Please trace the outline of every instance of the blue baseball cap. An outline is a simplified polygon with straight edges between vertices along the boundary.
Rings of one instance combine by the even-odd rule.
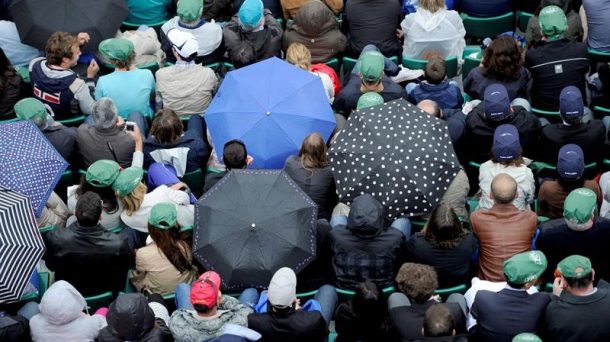
[[[560,97],[560,112],[561,116],[565,119],[573,119],[581,117],[584,115],[584,104],[583,100],[582,95],[579,89],[574,86],[568,86],[561,90]]]
[[[559,152],[558,157],[557,170],[561,178],[566,179],[577,179],[581,177],[585,171],[585,167],[583,153],[582,149],[578,145],[574,144],[567,144],[562,147]]]
[[[520,148],[519,133],[515,126],[508,124],[504,124],[497,127],[494,133],[494,140],[492,150],[495,159],[499,161],[512,161],[518,158],[520,154]]]
[[[492,84],[485,89],[484,98],[484,108],[485,114],[488,119],[496,120],[503,119],[511,114],[510,103],[506,88],[500,84]]]

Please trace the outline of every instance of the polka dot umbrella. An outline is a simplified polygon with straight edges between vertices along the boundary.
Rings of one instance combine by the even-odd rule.
[[[371,194],[386,207],[387,218],[392,220],[401,216],[416,216],[430,213],[439,202],[460,169],[460,165],[455,155],[445,123],[441,120],[427,114],[404,100],[394,101],[352,112],[346,125],[331,146],[328,153],[341,201],[349,205],[354,198],[365,193]]]

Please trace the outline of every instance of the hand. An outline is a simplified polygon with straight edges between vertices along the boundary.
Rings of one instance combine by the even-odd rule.
[[[431,297],[432,299],[438,301],[436,302],[442,303],[442,299],[441,299],[440,295],[436,294],[437,295],[434,295]]]
[[[556,277],[553,283],[553,294],[559,296],[563,290],[564,288],[565,290],[566,285],[564,282],[562,277]]]
[[[402,39],[403,35],[403,31],[399,29],[396,29],[396,36],[398,39]]]
[[[98,73],[100,69],[97,63],[94,59],[92,59],[87,69],[87,76],[88,78],[92,78]]]
[[[79,34],[78,32],[77,38],[78,44],[81,46],[90,41],[90,36],[88,33],[84,32],[80,32]]]
[[[116,127],[120,127],[125,125],[125,123],[124,119],[120,116],[118,116],[117,119],[117,121],[115,125]]]
[[[136,144],[135,150],[138,151],[142,151],[143,149],[143,140],[142,135],[137,124],[134,123],[134,130],[132,131],[126,130],[126,133],[130,135],[134,140]]]
[[[295,298],[295,302],[294,300],[295,306],[295,310],[299,310],[301,309],[300,300],[299,298]]]
[[[188,186],[184,183],[182,182],[178,182],[180,183],[177,183],[171,186],[170,188],[174,190],[180,190],[187,187]]]
[[[54,121],[52,125],[53,126],[62,126],[62,124],[60,122],[56,121]]]
[[[252,164],[254,160],[252,156],[248,155],[247,158],[246,162],[247,166],[253,165]]]

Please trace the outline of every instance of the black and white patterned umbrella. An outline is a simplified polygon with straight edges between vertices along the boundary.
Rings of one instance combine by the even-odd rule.
[[[385,206],[387,218],[392,220],[401,216],[416,216],[430,213],[439,202],[460,168],[444,121],[427,114],[403,99],[394,101],[352,112],[347,123],[328,151],[329,157],[341,201],[349,205],[354,198],[365,193],[371,194]]]
[[[0,186],[0,303],[5,303],[18,301],[36,265],[45,251],[44,243],[37,227],[33,209],[29,198],[4,187]]]

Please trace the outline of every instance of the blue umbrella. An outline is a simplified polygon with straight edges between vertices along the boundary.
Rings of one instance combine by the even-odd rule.
[[[246,144],[248,152],[254,159],[253,168],[281,169],[288,155],[297,153],[303,139],[310,133],[318,132],[327,140],[336,124],[333,113],[320,78],[314,75],[277,58],[271,58],[241,69],[228,73],[205,115],[205,119],[211,135],[216,152],[220,158],[225,143],[233,139],[240,139]]]
[[[0,185],[30,197],[36,217],[40,215],[46,203],[62,174],[67,169],[68,164],[47,139],[36,125],[31,121],[21,121],[9,123],[0,124],[0,173]]]

